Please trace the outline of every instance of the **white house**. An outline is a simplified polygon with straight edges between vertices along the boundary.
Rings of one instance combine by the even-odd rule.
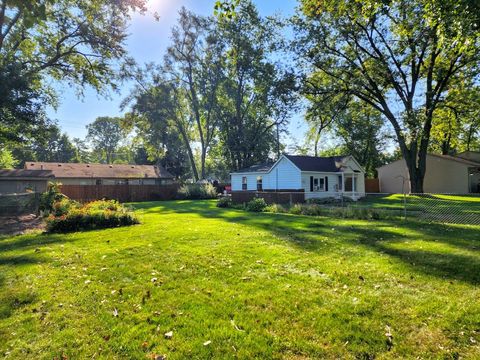
[[[284,154],[274,163],[256,165],[231,173],[232,192],[243,191],[278,191],[293,192],[300,191],[305,192],[305,199],[316,198],[335,197],[343,194],[352,198],[356,199],[365,195],[365,172],[353,156],[314,157],[310,156],[296,156]]]

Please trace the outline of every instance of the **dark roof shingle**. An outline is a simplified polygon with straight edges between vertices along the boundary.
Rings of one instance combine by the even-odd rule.
[[[266,163],[259,164],[257,165],[253,165],[249,167],[245,168],[232,172],[233,173],[239,173],[258,172],[268,172],[274,164],[273,162],[268,162]]]
[[[123,179],[130,178],[173,178],[173,175],[161,166],[145,165],[110,164],[95,164],[73,163],[60,163],[38,162],[28,162],[24,165],[26,169],[45,170],[50,170],[56,178],[119,178]]]
[[[290,155],[285,154],[285,157],[291,161],[302,171],[312,171],[333,172],[337,172],[341,171],[341,163],[346,156],[319,157],[310,156],[306,156]]]
[[[46,179],[55,177],[54,176],[51,170],[42,170],[20,169],[0,169],[0,178],[6,178],[10,179],[15,178],[44,178]]]

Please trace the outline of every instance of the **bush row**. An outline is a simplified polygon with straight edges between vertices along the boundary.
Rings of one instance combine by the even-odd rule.
[[[179,189],[177,194],[177,198],[183,200],[187,199],[191,200],[204,199],[212,199],[217,198],[217,190],[212,184],[208,183],[206,184],[188,184],[182,185]]]
[[[100,200],[91,202],[83,205],[77,202],[65,198],[52,204],[52,210],[46,221],[46,228],[48,232],[58,232],[62,233],[75,231],[95,229],[108,228],[138,224],[139,222],[132,210],[114,200]]]
[[[255,212],[287,213],[295,215],[318,216],[325,216],[345,218],[371,220],[376,220],[388,218],[390,215],[385,211],[373,208],[360,208],[350,206],[342,207],[330,207],[322,206],[321,203],[311,202],[304,204],[295,204],[291,206],[286,206],[279,204],[266,205],[264,198],[256,198],[242,205],[234,205],[229,197],[219,198],[216,206],[224,208],[228,207],[241,208],[248,211]],[[323,205],[332,204],[327,202]]]

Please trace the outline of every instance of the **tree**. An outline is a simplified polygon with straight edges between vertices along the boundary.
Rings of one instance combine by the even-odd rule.
[[[272,153],[278,152],[280,147],[278,134],[287,123],[290,112],[294,110],[295,99],[293,90],[296,86],[295,78],[291,71],[284,70],[279,64],[273,61],[274,55],[278,53],[279,45],[282,41],[278,36],[278,30],[280,25],[276,19],[262,19],[251,2],[244,2],[237,10],[236,16],[229,20],[224,19],[219,22],[220,36],[225,43],[226,52],[225,63],[225,80],[222,86],[221,101],[221,129],[219,133],[219,144],[223,149],[224,155],[230,168],[237,169],[267,160]]]
[[[432,124],[432,141],[430,145],[431,151],[440,152],[443,154],[454,154],[458,152],[478,149],[478,142],[480,134],[480,108],[478,105],[480,101],[480,88],[475,84],[473,79],[457,79],[449,90],[444,100],[440,105],[434,116]]]
[[[11,151],[5,148],[4,148],[0,150],[0,169],[12,169],[16,166],[18,162],[14,157]]]
[[[302,0],[301,14],[294,20],[299,37],[295,45],[297,51],[319,75],[325,77],[335,84],[334,88],[318,89],[319,93],[340,92],[353,96],[379,111],[390,123],[409,171],[412,192],[423,192],[423,181],[426,169],[426,156],[430,142],[433,118],[451,84],[453,78],[463,73],[475,74],[479,59],[478,36],[478,14],[473,7],[478,7],[475,2],[467,1],[460,2],[437,0],[414,1],[396,0],[389,1],[369,0],[358,2],[328,0],[320,2],[315,0]]]
[[[342,153],[354,156],[364,168],[367,176],[374,177],[376,174],[376,168],[384,164],[386,159],[385,152],[388,137],[383,133],[382,128],[384,123],[381,114],[374,109],[358,101],[352,101],[344,112],[339,115],[335,122],[334,127],[336,135],[341,139],[340,146]]]
[[[309,103],[307,109],[305,119],[309,127],[307,134],[307,143],[313,140],[314,148],[314,155],[318,157],[319,151],[319,144],[322,134],[333,126],[336,119],[337,119],[345,113],[349,100],[345,94],[341,93],[337,94],[332,91],[326,94],[317,94],[316,91],[321,86],[317,82],[328,80],[323,77],[319,77],[314,74],[305,80],[301,91]],[[326,84],[322,84],[325,88]]]
[[[117,117],[98,117],[96,120],[87,126],[87,135],[86,139],[91,143],[94,149],[107,164],[113,163],[115,153],[122,139],[124,139],[125,135],[121,125],[122,119]]]
[[[22,142],[27,138],[40,126],[46,126],[43,117],[37,115],[48,104],[55,106],[57,102],[55,90],[49,85],[52,79],[76,86],[80,94],[85,86],[91,86],[100,92],[105,92],[111,88],[116,89],[116,84],[120,74],[118,63],[127,59],[127,53],[124,47],[127,34],[127,23],[133,10],[145,10],[145,0],[94,0],[90,1],[56,0],[23,1],[19,0],[0,0],[0,145],[10,142]]]
[[[219,118],[217,114],[219,89],[223,79],[222,65],[223,65],[222,41],[211,19],[198,16],[182,8],[179,13],[178,25],[172,29],[172,45],[167,49],[167,53],[162,71],[166,72],[169,80],[180,90],[185,101],[176,103],[180,106],[183,102],[187,107],[183,111],[188,113],[193,122],[196,134],[195,138],[200,144],[200,178],[204,179],[206,175],[205,170],[205,165],[207,154],[216,134]],[[198,174],[194,177],[198,180]],[[194,174],[198,171],[194,169]]]
[[[148,154],[148,158],[158,162],[177,177],[182,178],[190,176],[198,180],[198,174],[192,147],[193,140],[192,135],[192,122],[185,113],[180,90],[160,77],[155,77],[154,82],[149,88],[135,93],[131,113],[127,116],[129,121],[133,124],[138,140],[145,148]]]
[[[36,137],[36,138],[30,146],[34,154],[35,160],[47,162],[69,162],[73,160],[75,156],[75,149],[67,134],[61,132],[60,128],[55,124],[48,127],[41,135]],[[24,159],[27,161],[33,159]]]

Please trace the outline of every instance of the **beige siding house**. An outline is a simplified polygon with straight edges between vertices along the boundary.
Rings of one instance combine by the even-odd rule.
[[[450,193],[457,194],[480,193],[480,153],[470,152],[465,152],[455,156],[431,154],[427,155],[427,167],[424,182],[424,192],[429,193]],[[410,193],[409,173],[404,159],[400,159],[377,169],[380,188],[380,192],[387,193]]]

